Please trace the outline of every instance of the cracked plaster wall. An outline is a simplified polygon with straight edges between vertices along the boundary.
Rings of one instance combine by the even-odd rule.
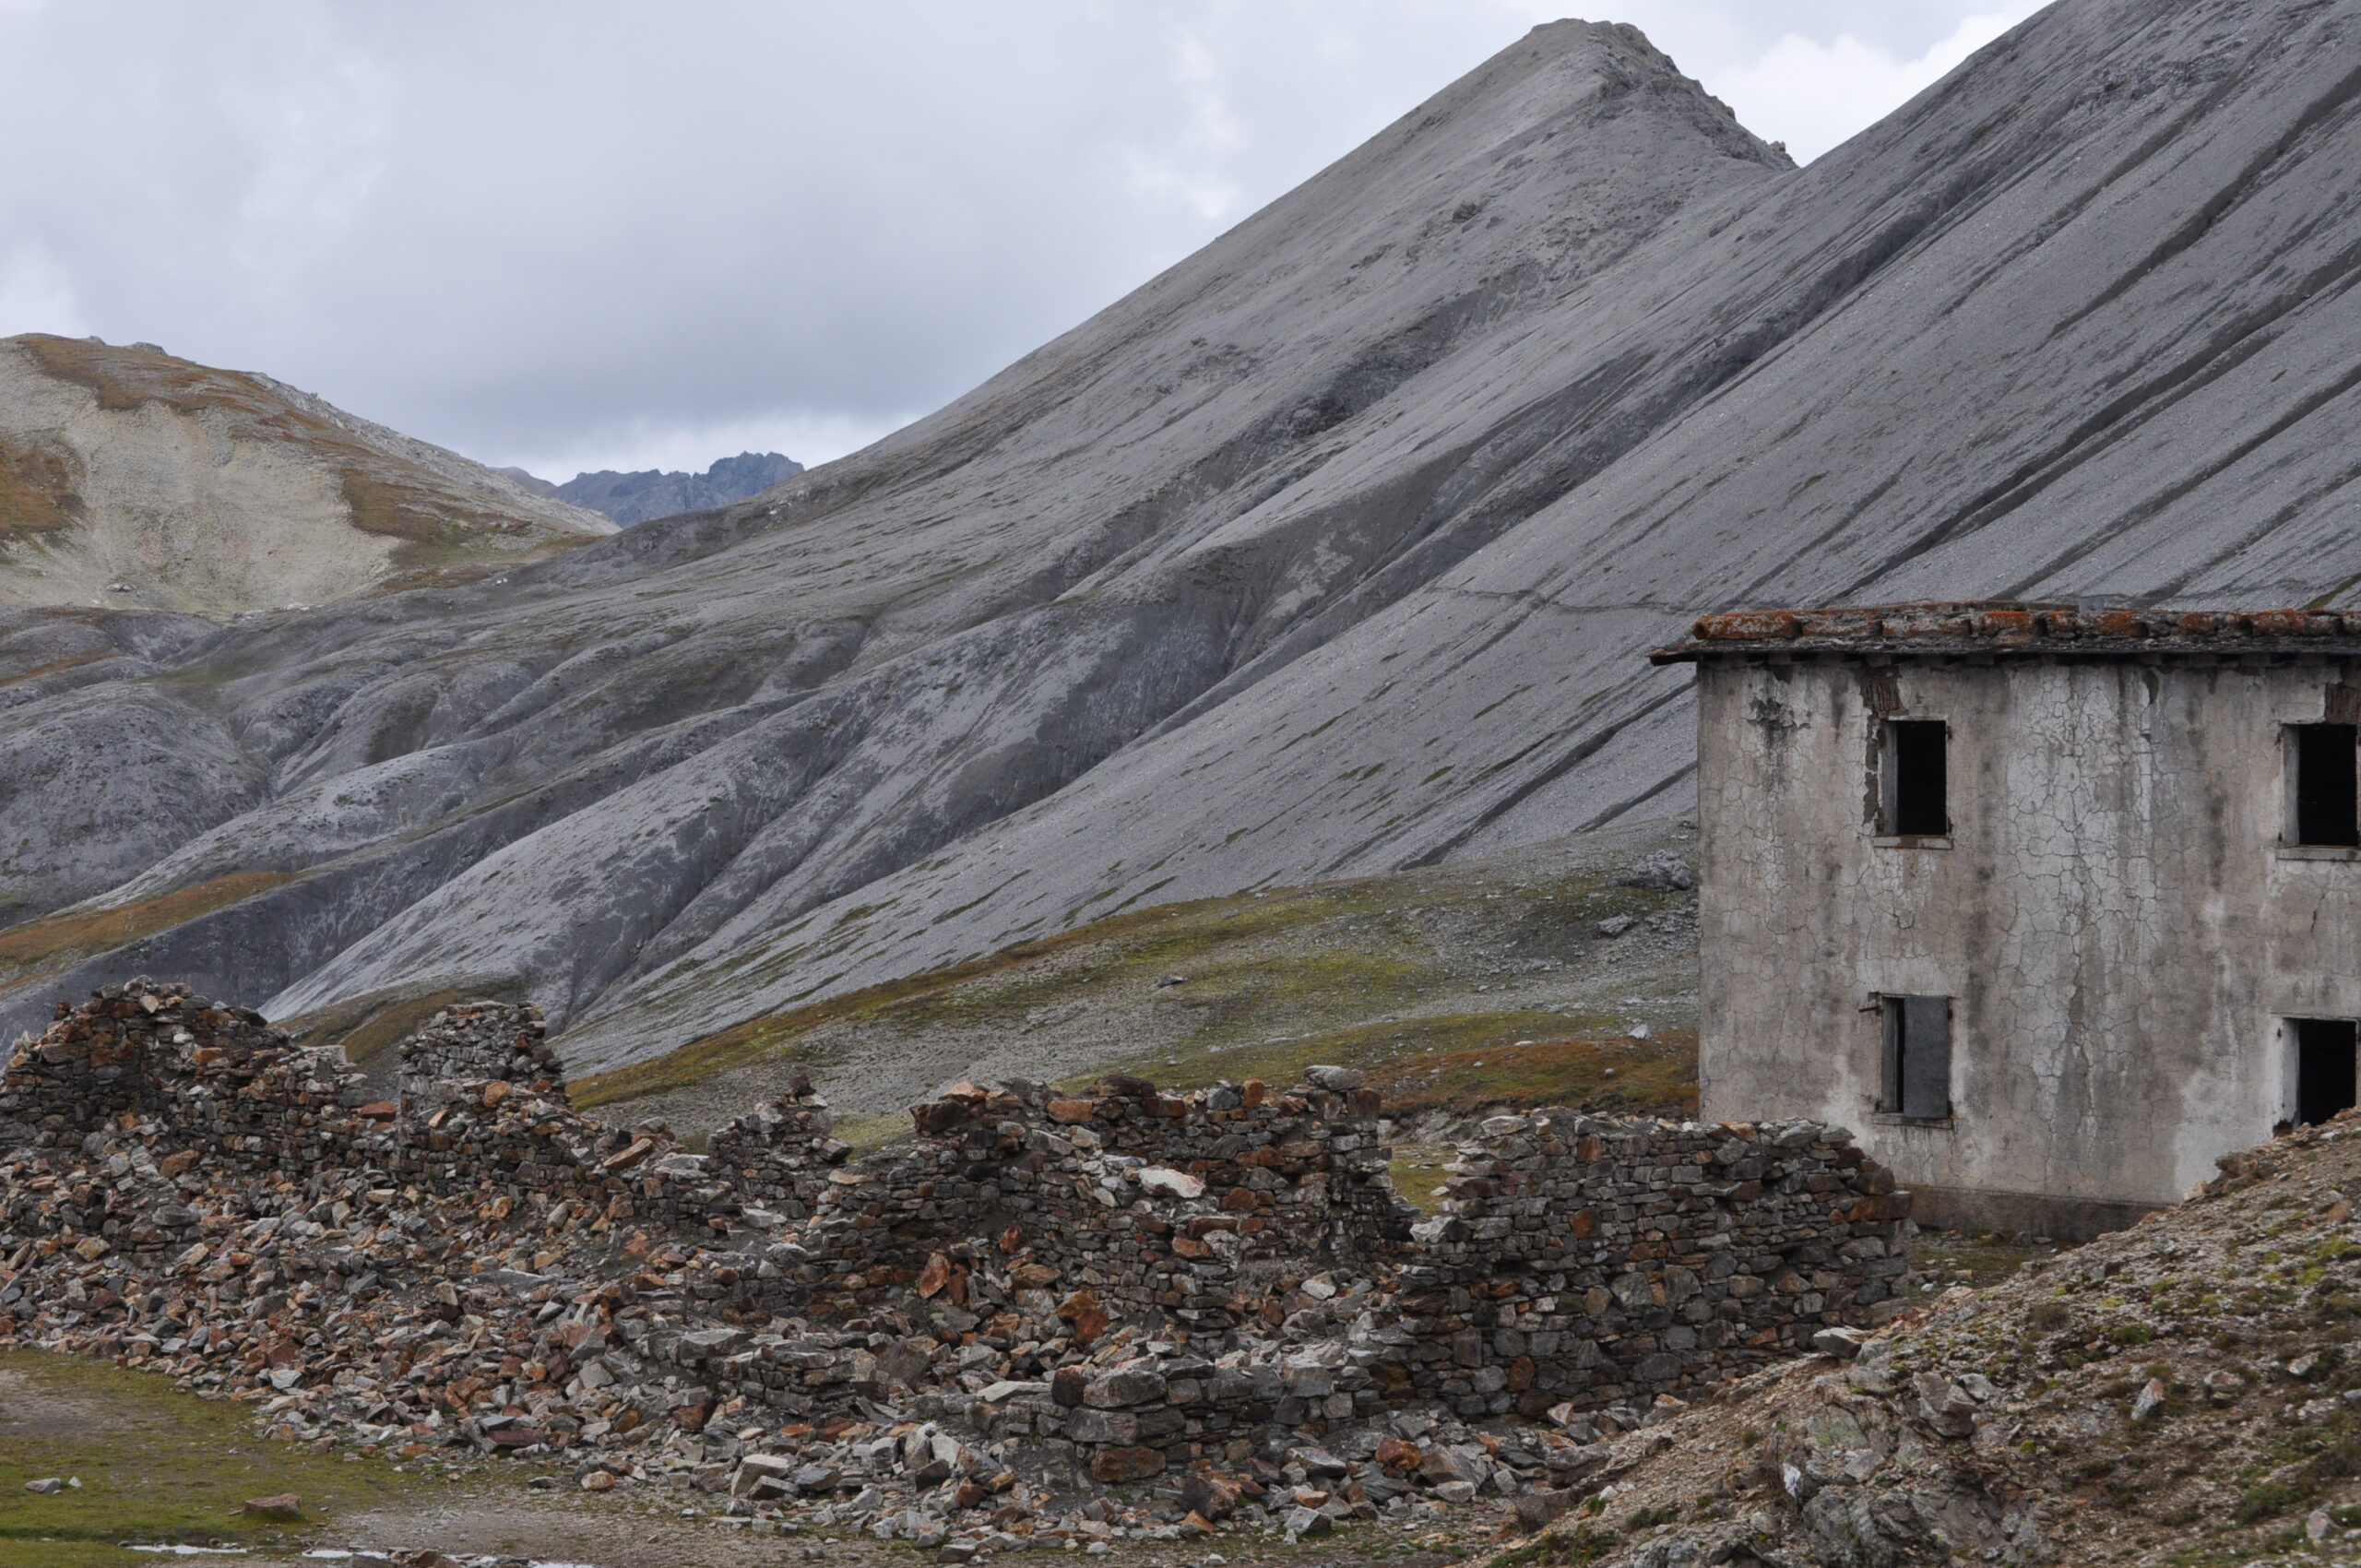
[[[2361,858],[2294,858],[2284,849],[2283,725],[2347,717],[2346,665],[2054,662],[1717,664],[1700,671],[1703,1109],[1707,1119],[1812,1118],[1857,1128],[1868,1151],[1926,1194],[1921,1218],[2085,1233],[2179,1198],[2225,1153],[2266,1140],[2294,1101],[2285,1017],[2361,1017]],[[1952,1119],[1922,1125],[1879,1114],[1882,993],[1953,997]],[[1886,717],[1948,721],[1949,849],[1879,842],[1877,727]]]

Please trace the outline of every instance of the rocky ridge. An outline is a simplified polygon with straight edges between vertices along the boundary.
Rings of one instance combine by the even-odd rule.
[[[383,1101],[331,1052],[298,1050],[249,1012],[143,981],[106,990],[19,1046],[0,1087],[0,1343],[113,1356],[254,1406],[266,1431],[359,1443],[411,1458],[507,1453],[562,1464],[586,1491],[671,1483],[743,1516],[962,1547],[1204,1534],[1252,1524],[1296,1537],[1365,1518],[1413,1526],[1442,1509],[1529,1498],[1544,1514],[1605,1457],[1604,1436],[1675,1412],[1727,1368],[1761,1363],[1833,1326],[1891,1317],[1899,1280],[1837,1261],[1869,1239],[1882,1260],[1905,1240],[1869,1167],[1835,1131],[1504,1117],[1475,1143],[1426,1241],[1370,1162],[1374,1100],[1341,1068],[1283,1093],[1252,1081],[1179,1101],[1128,1079],[1082,1099],[970,1087],[914,1109],[915,1144],[854,1162],[807,1091],[744,1118],[693,1155],[655,1124],[602,1129],[566,1106],[531,1010],[485,1003],[446,1009],[398,1053],[399,1098]],[[1552,1301],[1515,1300],[1453,1274],[1477,1236],[1560,1229],[1552,1262],[1511,1265],[1587,1313],[1560,1346]],[[1535,1225],[1513,1173],[1594,1169],[1591,1208]]]
[[[499,469],[528,490],[600,513],[625,527],[659,517],[726,506],[766,492],[804,471],[804,466],[777,453],[745,453],[718,460],[700,473],[650,469],[627,472],[602,470],[580,473],[562,484],[541,480],[519,468]]]

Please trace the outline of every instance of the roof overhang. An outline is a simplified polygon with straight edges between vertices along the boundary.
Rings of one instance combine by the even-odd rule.
[[[1981,601],[1730,612],[1701,617],[1689,642],[1650,652],[1652,664],[1827,660],[1888,663],[1904,660],[2194,661],[2289,662],[2361,658],[2361,612],[2286,610],[2181,612]]]

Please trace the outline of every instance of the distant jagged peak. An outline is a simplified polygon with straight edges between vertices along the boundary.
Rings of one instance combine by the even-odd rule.
[[[724,506],[757,495],[805,471],[803,465],[777,452],[745,453],[718,460],[701,473],[651,469],[626,472],[609,469],[583,472],[563,484],[551,483],[518,467],[499,469],[527,489],[599,512],[623,527],[676,514]]]
[[[481,575],[550,554],[614,530],[601,515],[529,492],[492,469],[362,418],[267,375],[199,364],[149,345],[30,333],[0,339],[0,604],[177,610],[219,618]]]

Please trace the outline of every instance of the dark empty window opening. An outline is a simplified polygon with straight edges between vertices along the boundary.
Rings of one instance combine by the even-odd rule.
[[[1947,790],[1947,725],[1940,720],[1892,720],[1885,724],[1882,791],[1886,835],[1904,837],[1940,837],[1950,834]]]
[[[1940,1121],[1951,1117],[1952,999],[1942,996],[1889,996],[1882,998],[1884,1051],[1880,1111],[1916,1120]]]
[[[2356,1103],[2356,1023],[2353,1020],[2321,1019],[2294,1019],[2289,1021],[2296,1037],[2296,1110],[2299,1125],[2324,1122]]]
[[[2293,793],[2294,843],[2300,845],[2352,848],[2361,844],[2361,802],[2356,799],[2356,725],[2324,723],[2290,726],[2295,778]]]

